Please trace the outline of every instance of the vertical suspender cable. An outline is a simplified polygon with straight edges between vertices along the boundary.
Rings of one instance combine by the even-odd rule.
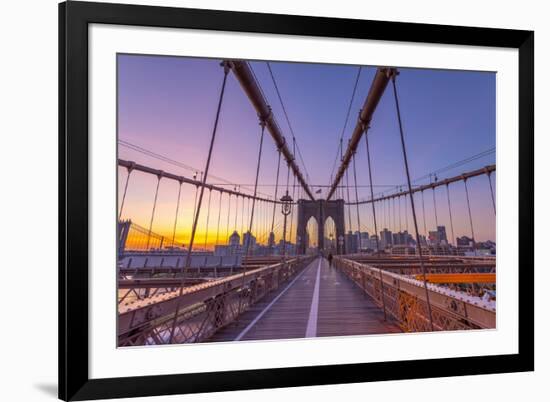
[[[292,243],[292,239],[294,218],[294,212],[295,208],[292,208],[291,211],[290,223],[289,232],[289,243],[293,244]],[[296,181],[296,175],[293,175],[293,180],[292,199],[294,200],[295,195]]]
[[[392,230],[392,224],[391,222],[392,218],[391,203],[391,199],[387,199],[387,205],[386,207],[388,216],[387,217],[387,221],[388,229],[391,230]]]
[[[261,128],[260,142],[258,154],[258,158],[257,165],[254,188],[254,194],[252,200],[252,206],[250,212],[250,220],[247,234],[243,235],[243,241],[246,235],[246,239],[244,242],[245,249],[244,250],[243,256],[247,257],[250,249],[250,245],[252,238],[252,229],[254,218],[254,212],[256,199],[259,174],[261,163],[261,157],[262,153],[263,141],[265,129],[265,118],[261,116],[261,120],[260,124]],[[242,277],[241,290],[244,288],[246,272],[246,265],[243,265],[242,270]],[[239,297],[238,312],[239,314],[241,311],[242,301],[242,297]]]
[[[277,202],[277,198],[279,179],[280,168],[281,156],[281,151],[279,148],[278,153],[278,162],[277,167],[276,182],[274,195],[274,199],[272,215],[271,226],[270,233],[273,233],[274,228],[275,216],[276,209],[277,205],[276,200]]]
[[[175,215],[174,225],[173,229],[172,244],[172,248],[174,248],[175,242],[175,237],[177,224],[179,211],[180,202],[181,194],[182,183],[183,183],[180,179],[179,182],[179,187],[178,192],[177,205]]]
[[[289,233],[289,241],[292,245],[293,222],[294,218],[294,212],[295,208],[291,208],[291,215]],[[296,175],[293,175],[292,197],[293,201],[295,197],[296,179]],[[293,157],[295,154],[295,150],[296,142],[294,136],[293,138]]]
[[[405,201],[404,209],[405,221],[405,232],[406,230],[408,234],[408,209],[406,200],[406,196],[404,197]],[[408,245],[407,241],[406,242],[407,244],[405,245]],[[407,238],[406,240],[408,240]]]
[[[400,202],[401,196],[398,196],[397,198],[398,204],[399,222],[399,232],[402,233],[402,228],[401,211],[401,200]]]
[[[244,195],[242,199],[241,212],[241,229],[240,231],[242,236],[244,241],[244,224],[245,206],[245,197]]]
[[[239,199],[239,195],[236,195],[235,209],[235,213],[234,226],[233,225],[234,231],[237,231],[238,227],[237,225],[238,219],[238,209]]]
[[[357,184],[356,164],[355,159],[355,153],[354,153],[352,158],[353,162],[353,172],[354,178],[355,194],[356,204],[357,216],[357,220],[359,236],[359,241],[360,243],[361,236],[360,217],[358,193]],[[378,245],[378,240],[377,243]]]
[[[195,193],[194,198],[193,211],[193,215],[192,216],[194,220],[194,218],[196,213],[197,203],[199,191],[200,186],[198,185],[196,185]],[[201,183],[202,181],[202,171],[201,173]],[[196,174],[195,173],[194,178],[196,178]]]
[[[424,236],[426,237],[428,236],[426,222],[425,206],[424,197],[424,190],[422,190],[421,193],[422,202],[423,220],[424,232]]]
[[[118,220],[120,221],[122,214],[125,202],[130,176],[133,170],[133,168],[132,167],[128,167],[127,170],[127,175],[124,190],[120,208]]]
[[[250,197],[247,197],[246,200],[246,206],[245,221],[244,225],[245,233],[249,230],[248,224],[249,225],[250,218],[251,204],[250,206],[251,201]]]
[[[395,201],[395,197],[393,197],[391,198],[393,214],[392,215],[392,220],[393,232],[396,233],[397,231],[397,223],[396,212]]]
[[[287,260],[286,259],[286,215],[285,218],[282,232],[283,244],[283,261]],[[286,189],[286,193],[288,196],[289,185],[290,165],[289,161],[288,163],[287,161],[287,170]]]
[[[229,238],[230,234],[229,233],[230,229],[229,228],[230,222],[231,204],[231,193],[229,193],[228,202],[227,223],[226,221],[226,235],[227,241],[226,239],[226,244],[229,244]]]
[[[397,114],[402,148],[404,162],[411,205],[416,238],[418,254],[422,272],[426,299],[431,330],[433,331],[434,329],[431,306],[430,302],[426,276],[426,271],[422,254],[422,247],[421,247],[417,221],[415,208],[411,182],[404,137],[399,104],[395,80],[395,71],[392,77],[392,83]]]
[[[469,198],[469,194],[467,184],[467,180],[468,179],[464,178],[464,184],[468,209],[470,226],[471,227],[472,243],[473,241],[474,251],[475,249],[475,240],[473,223],[470,204]]]
[[[347,195],[347,201],[350,202],[349,185],[348,173],[348,169],[346,169],[345,174],[346,183]],[[349,226],[349,230],[350,234],[352,232],[351,213],[351,207],[348,203],[348,215]],[[341,160],[343,159],[342,148],[344,147],[340,146],[341,156]]]
[[[150,240],[153,222],[156,206],[158,197],[158,193],[161,177],[160,173],[157,177],[157,183],[154,200],[151,216],[149,226],[147,239],[146,250],[147,251],[149,250]]]
[[[369,184],[371,196],[371,200],[375,199],[374,198],[373,188],[371,163],[369,143],[368,137],[369,137],[366,131],[368,127],[364,123],[363,130],[365,135],[368,167],[369,179]],[[379,242],[377,233],[378,233],[376,217],[376,210],[374,202],[371,202],[372,208],[374,227],[376,237],[377,255],[380,252],[379,247]]]
[[[491,178],[491,172],[488,172],[487,175],[489,183],[491,195],[492,203],[495,215],[496,215],[496,205],[495,200],[492,183]]]
[[[197,201],[199,192],[199,185],[196,185],[195,190],[193,207],[192,222],[192,226],[193,224],[193,220],[195,216],[196,210]],[[182,266],[183,269],[185,266],[185,260],[184,263]],[[195,173],[194,178],[196,178],[196,174]],[[202,175],[201,173],[201,177],[202,179]],[[192,230],[192,227],[191,228]]]
[[[439,227],[438,222],[437,207],[435,193],[435,187],[432,187],[433,202],[434,206],[434,212],[436,227],[435,229],[437,230],[438,225]]]
[[[204,246],[204,248],[205,252],[207,249],[208,232],[209,224],[209,220],[211,208],[211,199],[212,191],[213,190],[209,189],[209,193],[207,207],[206,227]]]
[[[373,187],[371,161],[369,143],[367,131],[368,127],[366,123],[362,122],[362,126],[365,138],[367,155],[368,166],[369,180],[369,184],[371,196],[371,200],[375,199],[374,198]],[[377,253],[378,257],[380,255],[380,251],[378,233],[376,217],[376,210],[374,202],[371,202],[375,234]],[[387,319],[384,292],[384,286],[382,274],[381,270],[379,270],[381,290],[382,295],[381,297],[383,305],[384,319],[385,320]],[[355,169],[355,162],[354,167]]]
[[[452,217],[451,206],[450,196],[449,189],[449,185],[447,182],[446,186],[447,198],[448,203],[449,217],[451,229],[451,234],[453,242],[455,239],[454,234],[454,230]]]
[[[220,224],[221,214],[222,198],[223,192],[220,191],[220,195],[218,209],[218,213],[217,228],[215,245],[218,245],[219,239]]]
[[[259,150],[254,188],[254,194],[252,200],[252,204],[250,214],[250,221],[248,229],[248,240],[246,243],[244,255],[248,256],[250,245],[252,233],[252,229],[254,218],[255,204],[256,202],[259,173],[261,164],[261,157],[262,153],[263,141],[265,129],[265,120],[263,117],[260,124],[261,126],[261,130]],[[243,281],[244,279],[244,272],[247,270],[243,270]]]
[[[382,210],[382,225],[381,227],[385,228],[387,223],[386,220],[386,200],[381,200],[380,203],[380,207]]]

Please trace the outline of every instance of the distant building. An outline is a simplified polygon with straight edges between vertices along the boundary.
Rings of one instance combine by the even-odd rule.
[[[437,229],[434,231],[429,231],[428,241],[428,245],[435,246],[444,245],[448,244],[448,241],[445,226],[437,226]]]
[[[422,247],[428,246],[427,245],[426,236],[423,235],[419,235],[420,243]]]
[[[439,243],[439,233],[436,231],[429,231],[428,234],[428,244],[431,245],[438,245]]]
[[[236,229],[229,238],[229,245],[232,246],[239,246],[240,244],[240,236],[237,232]]]
[[[438,239],[441,244],[443,242],[447,244],[448,242],[447,237],[446,230],[445,226],[437,226]]]
[[[242,250],[241,251],[240,240],[240,236],[237,232],[235,230],[229,238],[228,250],[223,252],[220,248],[220,253],[225,252],[229,253],[226,255],[233,255],[240,254]]]
[[[392,242],[391,242],[393,246],[396,246],[401,244],[400,239],[400,237],[398,233],[392,233]]]
[[[345,242],[346,254],[353,254],[358,253],[358,236],[349,230],[345,237]]]
[[[402,246],[400,245],[406,246],[415,244],[415,243],[411,235],[410,235],[406,230],[401,232],[395,233],[392,234],[392,245],[395,246]]]
[[[246,232],[243,236],[243,242],[242,240],[243,249],[247,251],[247,249],[251,251],[256,245],[256,237],[251,234],[253,233],[249,232]]]
[[[355,232],[358,236],[358,245],[359,251],[366,251],[369,247],[370,242],[369,233],[367,232]]]
[[[232,246],[226,245],[215,245],[214,254],[214,256],[222,256],[220,257],[234,255],[233,249]]]
[[[369,240],[369,248],[375,251],[378,251],[377,246],[378,240],[378,236],[376,235],[372,235]],[[382,249],[382,245],[378,245],[380,249]]]
[[[380,233],[380,245],[381,249],[384,249],[392,246],[393,245],[392,232],[390,231],[386,228],[384,228]]]
[[[474,240],[466,236],[461,236],[463,237],[457,237],[456,240],[456,244],[457,248],[474,248]]]

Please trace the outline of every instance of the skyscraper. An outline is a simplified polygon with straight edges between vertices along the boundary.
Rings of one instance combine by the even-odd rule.
[[[360,236],[359,246],[360,250],[365,250],[369,248],[369,233],[367,232],[361,232],[359,238]]]
[[[443,242],[448,243],[445,226],[437,226],[438,238],[438,239],[440,243]]]
[[[345,241],[346,253],[349,254],[357,253],[358,251],[358,236],[351,231],[347,231],[349,232],[346,234]]]
[[[240,244],[240,236],[237,232],[236,229],[231,235],[229,238],[229,245],[232,246],[239,246]]]
[[[256,244],[256,237],[251,234],[251,232],[246,232],[243,236],[243,249],[245,250],[248,248],[250,250],[254,248]]]
[[[240,236],[237,232],[236,229],[231,235],[229,238],[229,244],[228,248],[229,248],[228,254],[230,255],[234,255],[240,253]]]
[[[392,240],[392,232],[390,231],[386,228],[384,228],[380,233],[380,247],[382,248],[391,247],[393,243]]]

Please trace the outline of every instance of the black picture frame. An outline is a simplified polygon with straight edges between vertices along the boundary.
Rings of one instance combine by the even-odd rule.
[[[297,16],[131,5],[71,1],[59,4],[59,399],[78,400],[175,394],[389,380],[528,371],[534,370],[534,32],[515,30]],[[518,236],[521,267],[519,271],[519,342],[517,354],[336,365],[221,372],[96,379],[89,379],[88,322],[88,172],[88,25],[92,23],[157,27],[186,28],[221,31],[313,36],[514,48],[519,50],[519,231]]]

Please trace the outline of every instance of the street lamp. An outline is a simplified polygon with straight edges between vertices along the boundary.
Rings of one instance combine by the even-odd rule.
[[[287,216],[291,213],[293,200],[291,196],[289,194],[287,189],[286,193],[280,200],[282,203],[281,207],[281,211],[284,216],[283,239],[283,263],[287,262],[286,261],[286,234],[287,220]]]

